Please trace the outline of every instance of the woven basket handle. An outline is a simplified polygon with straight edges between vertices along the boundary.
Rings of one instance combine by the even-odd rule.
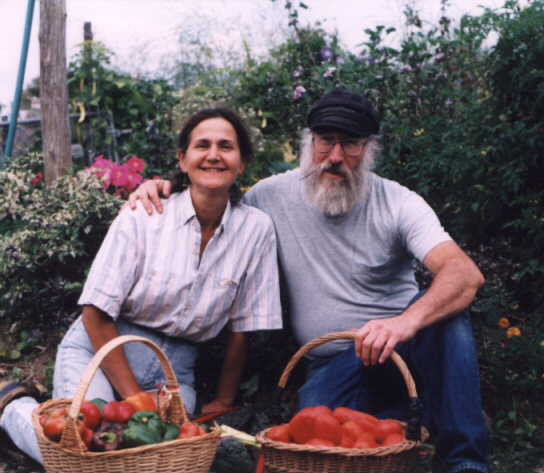
[[[314,339],[304,345],[294,354],[282,373],[278,384],[281,388],[285,388],[286,384],[291,373],[302,357],[314,348],[333,340],[348,339],[355,340],[356,336],[354,331],[343,331],[339,332],[333,332]],[[408,393],[411,398],[417,397],[417,392],[414,380],[406,364],[397,352],[393,351],[391,355],[391,359],[395,363],[402,375],[407,388]]]
[[[79,415],[80,409],[90,384],[104,358],[112,351],[116,348],[124,344],[134,342],[139,342],[143,343],[152,349],[158,357],[167,379],[166,388],[172,393],[172,397],[169,408],[170,420],[176,423],[188,422],[188,418],[186,410],[180,394],[178,381],[170,361],[160,347],[150,340],[143,337],[131,335],[122,335],[111,340],[100,348],[95,354],[88,365],[70,405],[68,416],[61,440],[61,446],[69,448],[77,448],[82,451],[86,450],[77,430],[76,421]]]

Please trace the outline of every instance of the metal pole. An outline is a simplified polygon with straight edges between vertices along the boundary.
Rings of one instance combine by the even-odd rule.
[[[5,152],[6,157],[11,157],[12,151],[21,99],[22,87],[23,87],[27,56],[32,23],[35,0],[28,0],[26,20],[20,59],[18,75],[14,99],[12,105],[8,135],[6,143]]]

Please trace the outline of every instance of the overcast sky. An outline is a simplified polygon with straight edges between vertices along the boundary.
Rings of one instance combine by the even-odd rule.
[[[266,47],[267,38],[271,38],[277,33],[284,18],[282,0],[217,0],[67,0],[67,54],[70,59],[78,50],[77,46],[82,40],[84,22],[91,21],[95,38],[101,41],[114,51],[116,63],[122,67],[143,71],[159,67],[159,59],[174,50],[179,32],[185,22],[195,26],[199,18],[214,19],[212,42],[222,40],[241,43],[241,37],[249,38],[253,47]],[[403,29],[403,8],[407,4],[420,11],[425,22],[436,24],[440,14],[440,0],[305,0],[310,8],[302,14],[301,23],[320,20],[327,30],[337,30],[344,44],[353,49],[366,39],[363,30],[380,24],[397,27],[399,38]],[[0,102],[3,106],[2,115],[6,114],[14,95],[21,51],[27,6],[27,0],[0,0]],[[39,52],[38,37],[40,0],[35,5],[32,32],[25,76],[25,84],[39,75]],[[497,9],[504,4],[504,0],[450,0],[448,12],[451,17],[458,18],[464,13],[478,14],[482,12],[481,5]],[[241,24],[243,33],[236,34],[236,28]]]

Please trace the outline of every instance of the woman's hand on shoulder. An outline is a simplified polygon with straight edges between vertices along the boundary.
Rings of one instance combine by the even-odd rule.
[[[170,197],[172,184],[169,180],[161,179],[152,179],[144,182],[134,191],[129,196],[128,205],[132,210],[136,209],[137,201],[140,200],[144,208],[149,215],[151,215],[155,209],[161,214],[163,211],[163,207],[161,201],[161,197],[168,198]]]

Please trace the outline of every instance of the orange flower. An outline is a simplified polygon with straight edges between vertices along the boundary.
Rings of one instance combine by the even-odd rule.
[[[511,338],[515,336],[519,336],[521,335],[521,331],[518,327],[512,326],[507,329],[506,334],[508,338]]]
[[[498,324],[500,327],[505,329],[509,327],[510,326],[510,322],[507,317],[503,317],[499,320]]]

